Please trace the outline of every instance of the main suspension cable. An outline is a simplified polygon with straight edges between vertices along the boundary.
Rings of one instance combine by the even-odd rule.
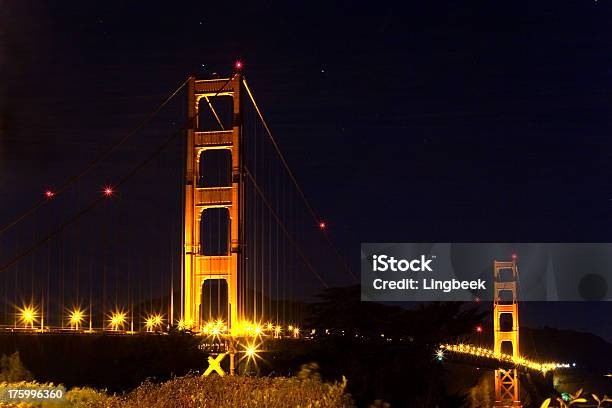
[[[79,211],[73,216],[64,222],[57,228],[42,238],[28,249],[17,255],[0,267],[0,273],[14,265],[44,244],[63,231],[67,227],[84,215],[91,211],[101,202],[107,197],[103,194],[88,205],[88,206]],[[188,118],[180,128],[174,132],[154,151],[146,158],[135,167],[117,183],[113,186],[109,186],[111,191],[119,187],[124,184],[154,159],[178,136],[192,125],[198,115]],[[229,78],[220,89],[216,92],[215,96],[222,92],[228,84],[232,81],[236,74]],[[189,80],[188,78],[173,94],[168,100],[172,98]]]
[[[321,218],[316,212],[310,203],[290,168],[273,135],[258,105],[255,100],[253,95],[245,79],[243,79],[243,83],[251,101],[258,115],[281,162],[308,210],[317,224],[321,222]],[[330,246],[334,251],[345,269],[357,283],[359,280],[325,230],[323,230],[323,235]]]
[[[178,93],[187,83],[187,79],[167,97],[142,121],[135,127],[101,154],[95,158],[82,170],[78,173],[70,177],[63,182],[58,189],[50,192],[54,196],[63,192],[94,168],[100,162],[109,156],[115,150],[149,123]],[[39,208],[43,206],[49,201],[48,196],[39,200],[33,205],[13,220],[0,228],[0,236],[34,213]]]
[[[305,255],[294,238],[291,234],[287,229],[267,198],[266,197],[253,176],[245,165],[243,168],[247,176],[251,181],[256,191],[261,198],[264,203],[268,208],[272,216],[288,238],[306,266],[317,278],[326,289],[330,287],[329,286],[318,272],[314,268]]]

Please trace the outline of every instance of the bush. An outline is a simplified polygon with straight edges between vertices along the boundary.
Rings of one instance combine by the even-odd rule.
[[[67,407],[81,408],[85,408],[93,406],[104,406],[104,404],[110,397],[105,393],[88,387],[82,388],[76,387],[69,390],[66,394],[65,398]]]
[[[92,404],[91,407],[126,408],[140,408],[144,407],[159,408],[189,407],[216,408],[252,407],[279,408],[295,407],[306,408],[347,408],[353,406],[350,396],[345,393],[346,381],[335,384],[327,384],[315,379],[310,379],[231,376],[221,377],[216,376],[204,377],[191,375],[174,379],[161,384],[145,383],[124,397],[110,397],[105,404]]]
[[[16,352],[7,357],[4,353],[0,358],[0,382],[7,382],[7,383],[23,381],[29,381],[33,380],[32,374],[25,368],[20,359],[19,352]]]
[[[354,407],[351,398],[345,391],[346,379],[342,383],[330,384],[324,383],[316,378],[299,379],[301,378],[228,376],[224,377],[214,376],[206,377],[190,375],[158,384],[146,382],[128,394],[121,396],[109,396],[105,393],[89,388],[73,388],[67,392],[62,403],[53,402],[47,403],[22,403],[15,405],[4,405],[0,403],[1,407],[7,406],[23,408],[184,408],[190,407],[209,408],[243,408],[250,407],[273,408],[347,408]],[[10,384],[0,382],[0,387],[19,387],[52,386],[54,384],[39,384],[35,382],[18,382]]]
[[[66,392],[64,398],[58,401],[38,402],[23,402],[12,404],[0,402],[0,407],[37,408],[87,408],[97,406],[103,407],[105,402],[109,397],[103,392],[97,391],[91,388],[80,388],[76,387]],[[52,383],[39,383],[35,381],[20,381],[10,383],[4,382],[0,382],[0,388],[44,388],[57,387]]]

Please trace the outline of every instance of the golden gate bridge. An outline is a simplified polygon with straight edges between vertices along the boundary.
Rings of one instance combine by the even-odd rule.
[[[142,161],[100,189],[92,199],[43,236],[34,236],[26,245],[15,245],[15,250],[0,266],[0,271],[6,276],[0,326],[5,330],[39,333],[51,332],[129,334],[166,332],[172,328],[203,334],[241,336],[269,334],[274,338],[299,338],[303,300],[323,288],[357,280],[328,235],[325,222],[316,214],[288,165],[241,71],[241,63],[236,63],[234,75],[228,78],[200,80],[190,76],[174,90],[132,130],[94,158],[79,172],[69,176],[55,188],[48,188],[28,207],[0,228],[0,238],[4,238],[67,194],[147,127],[180,95],[185,102],[184,123],[171,131]],[[124,200],[132,190],[133,179],[155,163],[173,144],[178,145],[182,158],[181,174],[180,221],[173,224],[169,237],[181,228],[179,256],[170,256],[170,265],[162,267],[159,278],[152,273],[134,272],[135,265],[118,265],[113,256],[128,247],[138,249],[122,257],[140,260],[151,254],[137,242],[113,246],[128,229],[143,229],[142,225],[119,225],[112,213],[111,202]],[[103,225],[87,224],[88,219],[100,217],[100,211],[105,211]],[[121,223],[128,224],[139,216],[139,207]],[[80,253],[86,251],[91,265],[85,265]],[[83,235],[82,229],[97,229]],[[331,266],[321,269],[322,262]]]
[[[224,344],[209,360],[208,373],[224,374],[219,362],[229,353],[233,372],[235,352],[254,359],[263,341],[309,337],[302,329],[302,306],[318,290],[359,281],[333,242],[325,222],[314,209],[289,166],[242,72],[242,63],[237,62],[234,76],[201,80],[191,76],[165,98],[141,123],[91,160],[82,170],[67,177],[57,188],[46,189],[36,201],[0,228],[7,256],[0,267],[4,283],[0,327],[6,332],[37,333],[137,335],[163,334],[173,330],[186,330],[202,336],[212,345]],[[545,374],[567,364],[531,361],[519,353],[517,260],[494,262],[494,349],[464,344],[441,344],[434,354],[440,360],[454,354],[499,362],[499,368],[494,371],[497,406],[520,406],[517,369],[532,370]],[[183,101],[184,122],[155,143],[145,142],[144,146],[155,146],[137,164],[119,175],[47,233],[33,233],[25,243],[13,244],[14,252],[7,251],[10,233],[77,187],[147,126],[177,98]],[[169,234],[174,240],[166,248],[166,266],[148,264],[147,257],[158,261],[160,248],[146,248],[137,240],[121,239],[126,229],[146,229],[144,225],[168,214],[149,215],[136,206],[136,215],[113,214],[112,200],[120,201],[130,194],[132,180],[152,166],[172,147],[182,155],[182,170],[176,176],[181,192]],[[511,270],[511,279],[501,281],[501,270]],[[499,322],[510,315],[510,328],[502,328]],[[503,301],[501,292],[511,294]]]

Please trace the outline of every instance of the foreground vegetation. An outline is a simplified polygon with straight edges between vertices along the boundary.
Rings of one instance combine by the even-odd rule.
[[[16,405],[0,403],[1,407],[45,408],[49,407],[62,408],[66,407],[83,408],[179,408],[192,407],[213,408],[255,407],[278,408],[292,407],[309,408],[347,408],[353,406],[351,398],[345,391],[346,381],[334,384],[325,383],[316,377],[305,378],[228,376],[224,377],[215,376],[205,377],[196,374],[176,378],[160,384],[146,382],[134,390],[124,395],[111,395],[88,388],[73,388],[66,393],[65,398],[62,403],[23,403]],[[0,382],[0,388],[10,386],[11,388],[41,386],[51,385],[23,381],[12,383]]]

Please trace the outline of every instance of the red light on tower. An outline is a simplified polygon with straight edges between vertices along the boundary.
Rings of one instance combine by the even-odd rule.
[[[477,333],[482,333],[483,331],[483,330],[482,326],[478,325],[475,329]]]
[[[103,191],[105,193],[103,194],[107,196],[107,197],[112,195],[113,193],[113,189],[109,186],[107,187],[105,187]]]
[[[518,254],[514,253],[512,255],[512,260],[516,260],[517,259],[517,255]]]
[[[319,228],[322,230],[326,229],[326,223],[322,221],[319,224]]]
[[[48,189],[45,193],[45,195],[47,198],[51,198],[56,194],[53,191],[49,190]]]
[[[239,60],[234,63],[234,66],[236,70],[241,70],[243,67],[243,65],[242,61]]]

